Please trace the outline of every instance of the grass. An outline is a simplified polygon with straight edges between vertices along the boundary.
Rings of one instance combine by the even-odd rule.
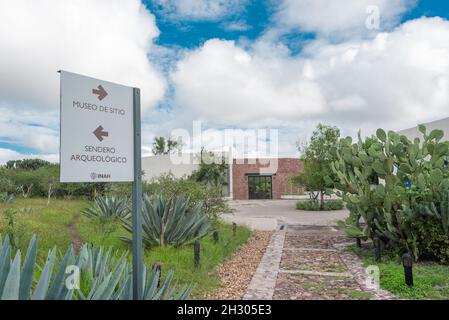
[[[78,236],[83,242],[112,247],[121,252],[127,251],[132,252],[131,247],[119,239],[119,236],[129,236],[129,233],[118,224],[111,228],[109,234],[102,233],[102,228],[96,221],[79,214],[82,210],[90,205],[89,201],[75,200],[53,200],[50,205],[46,207],[46,199],[17,199],[12,204],[0,205],[0,234],[5,231],[7,224],[3,213],[6,208],[11,208],[16,211],[17,229],[21,240],[19,247],[25,251],[33,234],[37,234],[38,242],[38,254],[40,259],[45,259],[48,251],[56,245],[61,251],[65,251],[72,242],[70,227],[75,221]],[[219,231],[220,239],[218,243],[214,243],[211,234],[201,240],[201,265],[199,269],[194,268],[193,255],[193,245],[180,248],[166,247],[146,248],[144,254],[144,263],[150,267],[155,263],[160,263],[164,274],[172,268],[175,272],[175,279],[180,285],[185,284],[196,283],[192,298],[202,298],[206,292],[212,291],[221,285],[217,274],[214,270],[216,266],[222,262],[251,236],[251,231],[243,227],[238,227],[236,237],[232,233],[232,225],[218,223],[217,227]]]
[[[11,204],[4,204],[0,205],[0,234],[6,227],[6,223],[3,213],[6,208],[13,208],[16,212],[17,233],[20,239],[19,246],[22,250],[26,250],[29,241],[34,233],[37,235],[39,243],[38,252],[38,257],[45,258],[48,250],[56,246],[62,251],[65,251],[71,243],[70,231],[68,226],[72,223],[74,216],[85,207],[89,204],[86,201],[74,200],[69,201],[65,200],[53,200],[48,208],[46,205],[46,199],[17,199]]]
[[[369,292],[359,291],[354,289],[344,288],[334,288],[330,290],[334,292],[337,294],[347,295],[353,299],[358,300],[368,300],[372,298],[372,296]]]
[[[382,263],[376,263],[373,257],[372,251],[351,246],[347,249],[354,252],[360,256],[365,266],[372,265],[378,265],[380,272],[380,287],[403,299],[422,300],[445,300],[449,299],[449,267],[446,265],[441,265],[436,263],[424,262],[415,263],[413,268],[414,280],[414,286],[411,288],[406,285],[404,279],[404,271],[399,257],[382,256]]]
[[[360,300],[368,300],[372,298],[372,295],[368,292],[361,291],[349,288],[341,287],[329,287],[324,283],[316,281],[306,281],[302,283],[301,282],[301,286],[310,291],[314,293],[319,295],[325,293],[337,296],[340,295],[344,295],[348,296],[353,299]],[[325,278],[330,280],[337,281],[343,281],[348,278],[341,276],[326,276]],[[301,274],[297,274],[297,276],[301,276]]]
[[[341,273],[345,271],[346,270],[344,266],[333,264],[322,264],[321,267],[325,272],[334,272]]]
[[[199,269],[194,268],[193,251],[193,246],[187,246],[179,248],[170,247],[156,247],[145,250],[144,261],[147,266],[151,266],[155,263],[161,264],[164,273],[171,269],[175,270],[175,274],[174,278],[182,284],[194,283],[197,284],[193,297],[200,298],[207,292],[215,289],[220,286],[220,282],[214,268],[229,256],[242,244],[250,237],[251,233],[249,229],[241,227],[237,229],[236,238],[232,234],[232,226],[227,224],[219,224],[219,242],[215,244],[210,234],[201,240],[201,254],[200,252],[201,265]],[[129,236],[126,230],[119,227],[116,231],[105,237],[96,231],[96,226],[86,217],[82,216],[80,219],[79,230],[80,237],[84,242],[95,243],[99,243],[106,246],[112,246],[120,250],[126,250],[131,251],[131,247],[117,238],[120,236]]]

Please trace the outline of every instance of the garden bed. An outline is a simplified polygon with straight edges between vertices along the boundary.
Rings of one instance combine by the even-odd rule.
[[[427,299],[436,300],[449,300],[449,266],[430,262],[418,262],[413,265],[414,282],[414,286],[411,288],[406,285],[404,279],[404,271],[399,257],[392,257],[385,255],[382,256],[382,263],[376,263],[373,256],[374,252],[372,246],[363,246],[362,249],[355,246],[351,246],[346,249],[357,254],[362,259],[364,266],[377,265],[380,270],[380,284],[381,288],[390,292],[400,299],[404,299],[423,300]]]
[[[11,204],[0,206],[0,234],[6,230],[7,224],[4,214],[5,208],[12,208],[17,212],[15,216],[16,221],[15,230],[20,240],[19,247],[25,252],[32,235],[36,233],[38,240],[38,259],[44,260],[49,250],[56,246],[63,252],[71,244],[79,246],[79,241],[108,247],[111,246],[119,252],[132,251],[130,246],[117,238],[121,236],[130,236],[119,224],[109,234],[103,234],[99,225],[92,220],[80,214],[83,209],[89,206],[91,202],[80,200],[52,200],[47,208],[46,203],[47,199],[37,198],[35,199],[17,199]],[[157,247],[145,250],[144,257],[145,264],[150,267],[154,263],[162,264],[162,270],[164,274],[172,268],[175,272],[174,280],[181,284],[196,284],[192,297],[201,298],[207,293],[221,286],[219,275],[215,268],[236,251],[240,246],[246,242],[251,235],[251,231],[244,227],[237,227],[236,236],[233,236],[232,225],[218,223],[216,227],[219,231],[219,243],[214,243],[211,234],[201,240],[201,268],[194,268],[193,251],[193,246],[188,246],[180,248],[166,247]]]

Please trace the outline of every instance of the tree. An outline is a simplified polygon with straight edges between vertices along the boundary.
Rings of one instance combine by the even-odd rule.
[[[171,153],[175,151],[179,151],[181,149],[182,145],[180,141],[174,140],[174,139],[170,137],[166,139],[166,138],[161,136],[159,137],[155,137],[153,143],[152,151],[154,155],[166,155]]]
[[[59,166],[50,166],[46,167],[42,167],[36,171],[36,174],[39,179],[39,184],[42,191],[46,193],[47,199],[47,207],[50,203],[51,197],[55,194],[60,184],[59,181]]]
[[[199,169],[192,173],[191,178],[198,182],[213,186],[222,186],[226,181],[227,166],[224,156],[218,162],[213,152],[209,152],[202,148],[200,156],[200,162]]]
[[[14,181],[17,187],[17,190],[21,192],[23,198],[27,198],[31,196],[34,188],[39,185],[39,177],[33,171],[19,170],[13,170],[14,172]]]
[[[14,194],[17,190],[17,188],[14,182],[14,177],[10,172],[11,170],[4,168],[0,167],[0,193]]]
[[[295,183],[304,187],[310,192],[311,199],[315,201],[320,197],[320,209],[324,209],[324,195],[327,189],[332,187],[332,183],[328,182],[335,179],[333,171],[331,169],[331,164],[335,159],[335,153],[333,152],[340,136],[340,131],[337,127],[320,124],[319,123],[310,140],[310,141],[299,147],[299,149],[302,153],[301,159],[304,169],[302,173],[293,179]]]
[[[152,151],[154,155],[161,155],[166,154],[166,143],[165,138],[161,136],[162,137],[155,137],[154,139]]]

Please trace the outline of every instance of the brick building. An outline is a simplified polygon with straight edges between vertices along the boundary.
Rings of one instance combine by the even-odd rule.
[[[231,197],[237,200],[260,199],[280,199],[284,195],[297,194],[299,190],[290,183],[290,178],[297,175],[303,170],[302,163],[296,158],[279,158],[277,159],[234,159],[232,164],[230,184],[232,185],[231,192]]]
[[[303,170],[302,165],[297,158],[250,159],[234,159],[230,158],[228,163],[227,178],[227,182],[223,187],[223,196],[238,200],[261,199],[280,199],[284,195],[293,195],[298,194],[298,189],[291,184],[290,178],[297,175]],[[153,156],[143,158],[142,165],[145,181],[150,181],[164,174],[170,173],[177,178],[187,177],[200,167],[193,161],[195,154],[187,154],[187,163],[181,164],[172,161],[169,155]]]

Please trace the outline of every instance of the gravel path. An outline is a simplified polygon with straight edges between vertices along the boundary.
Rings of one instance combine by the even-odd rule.
[[[258,231],[227,260],[217,268],[218,275],[224,286],[206,296],[205,299],[214,300],[241,300],[247,289],[263,255],[271,238],[272,232]]]

